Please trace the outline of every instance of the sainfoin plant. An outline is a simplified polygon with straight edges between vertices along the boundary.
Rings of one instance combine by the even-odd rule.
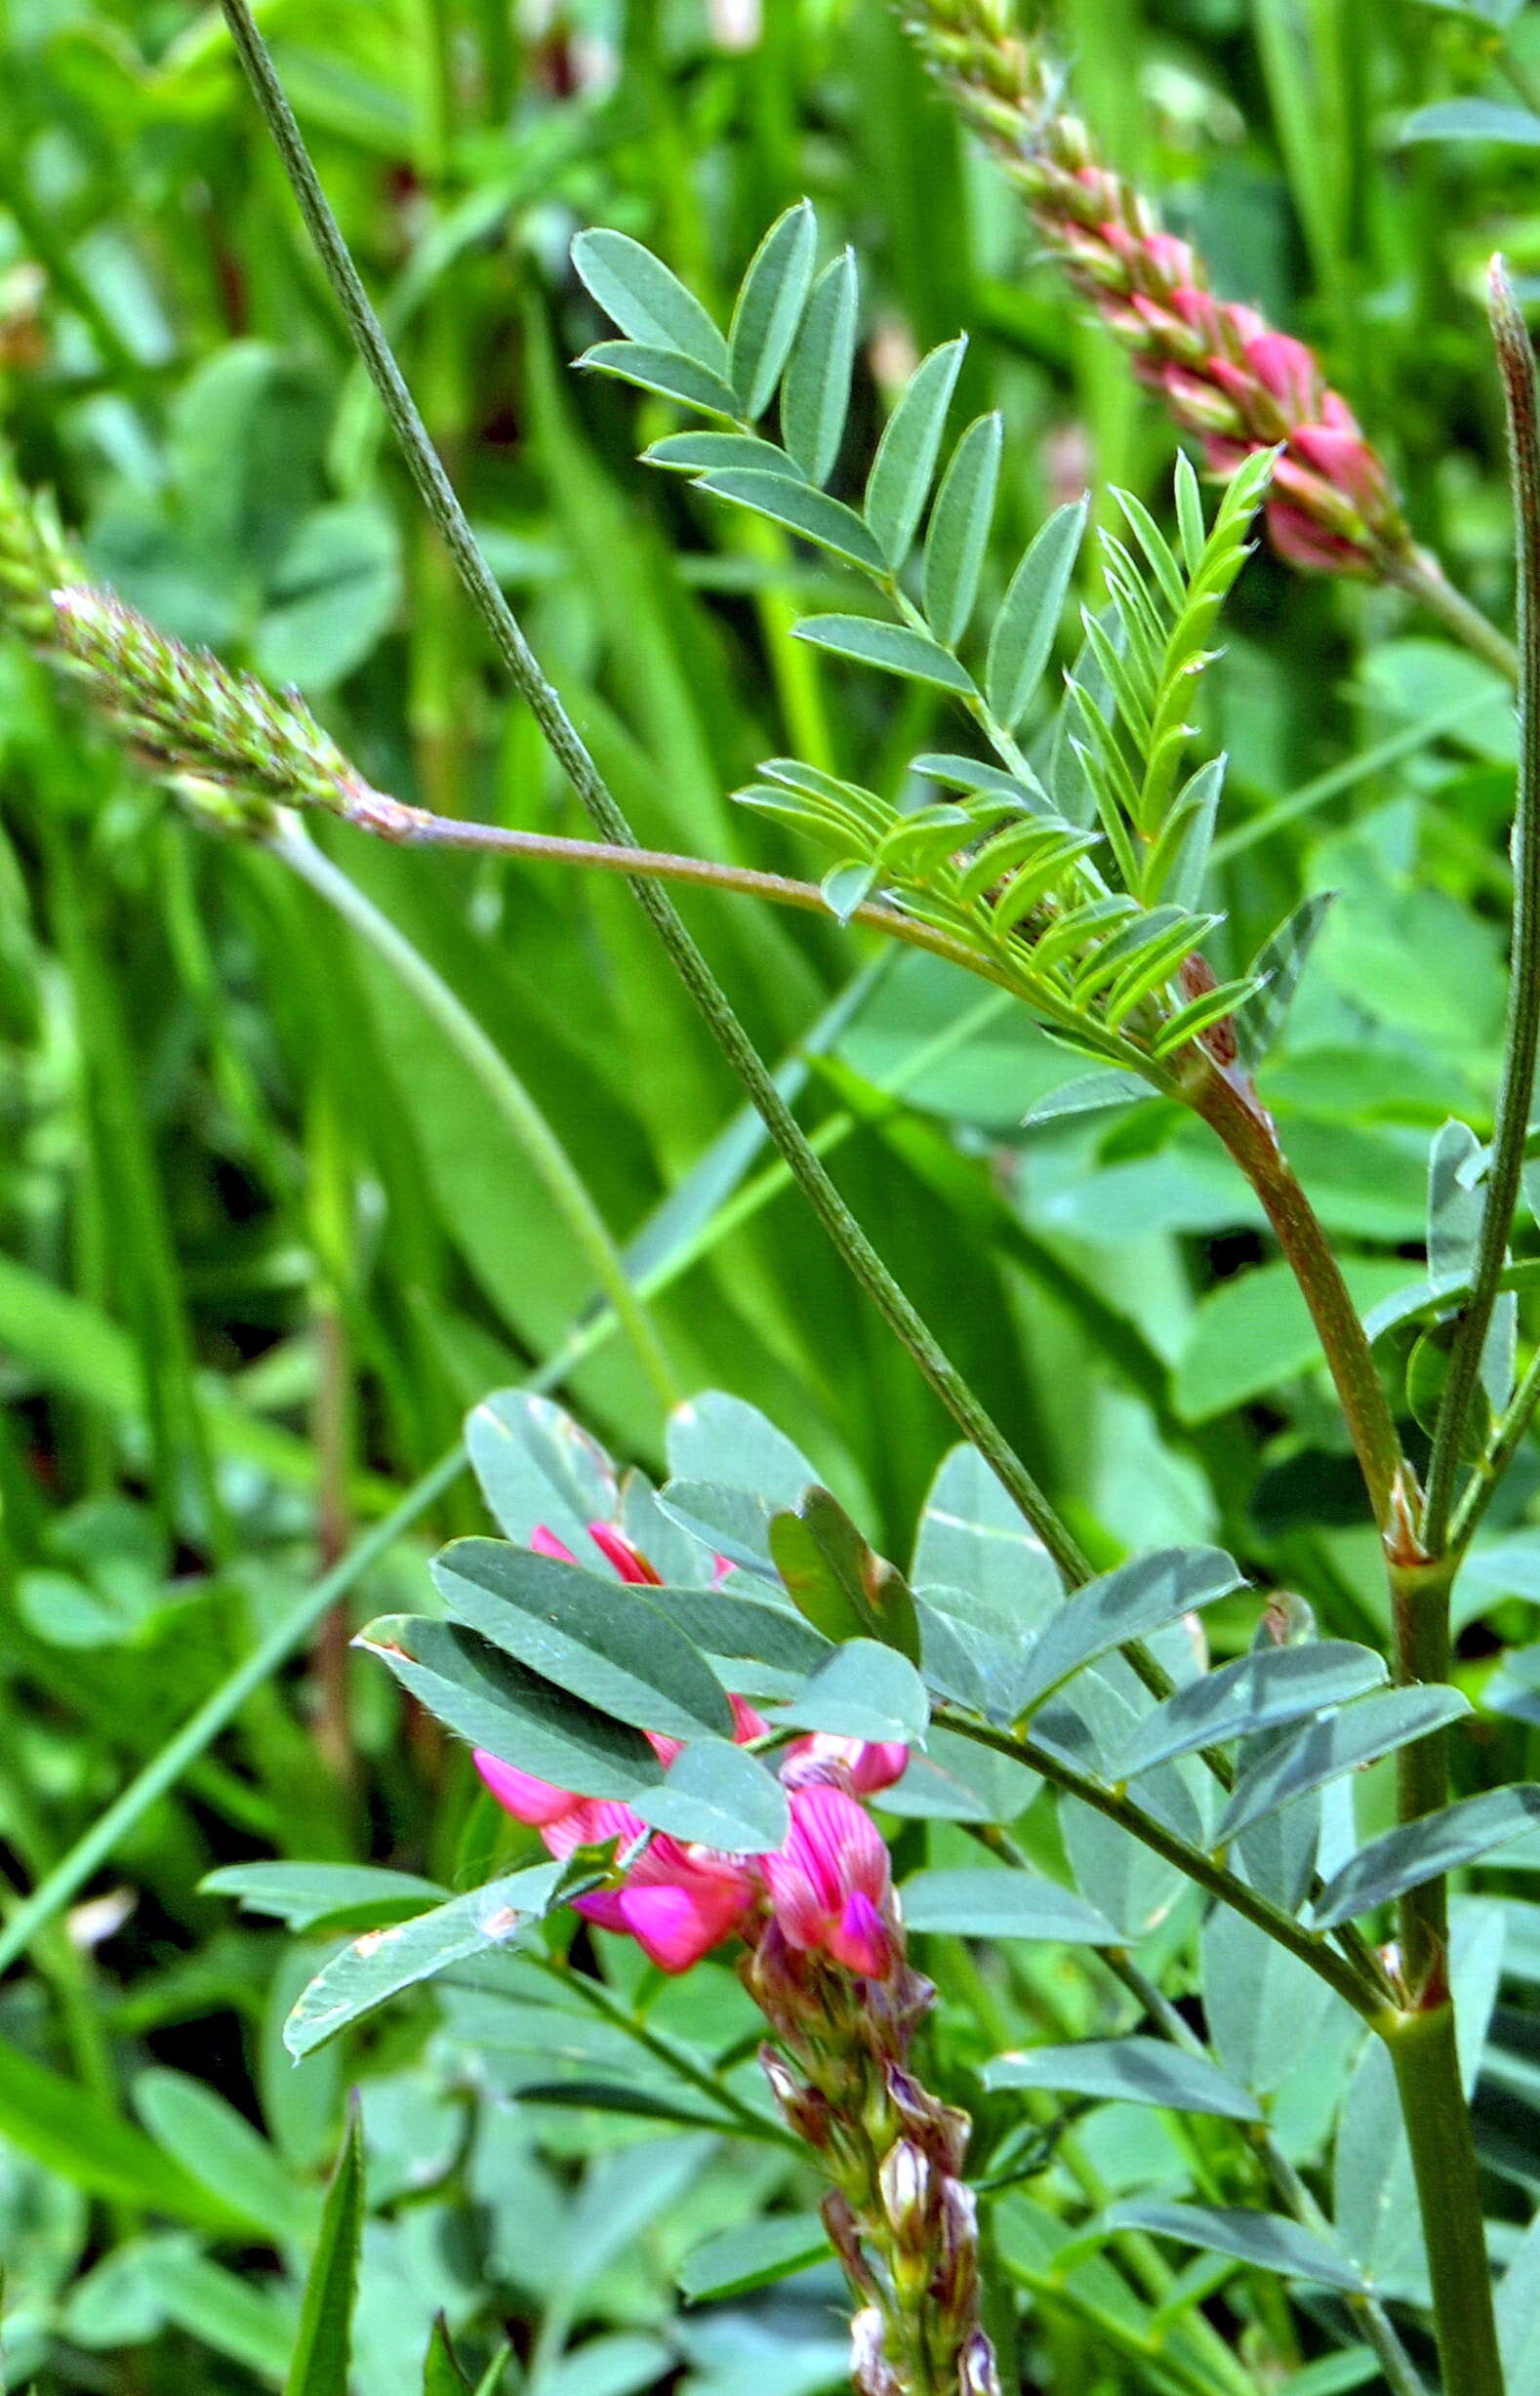
[[[180,643],[92,579],[46,506],[6,467],[0,502],[3,612],[211,834],[253,842],[318,893],[429,1009],[531,1153],[668,1413],[666,1480],[623,1468],[550,1397],[503,1389],[471,1412],[466,1443],[496,1534],[453,1539],[412,1609],[369,1622],[356,1643],[472,1759],[486,1877],[459,1888],[236,1864],[209,1888],[338,1934],[284,2032],[295,2058],[393,2026],[427,1983],[473,2056],[475,2012],[541,2061],[519,2099],[666,2125],[741,2150],[756,2202],[682,2260],[692,2301],[758,2294],[810,2270],[842,2289],[856,2396],[967,2396],[1105,2386],[1101,2356],[1180,2396],[1386,2385],[1398,2396],[1533,2396],[1540,2387],[1540,2230],[1530,2174],[1479,2169],[1471,2114],[1511,1885],[1540,1844],[1540,1782],[1509,1775],[1492,1725],[1535,1722],[1535,1649],[1518,1651],[1479,1716],[1457,1679],[1452,1598],[1540,1404],[1540,1358],[1517,1367],[1518,1298],[1536,1267],[1516,1249],[1540,1044],[1540,448],[1534,356],[1504,269],[1492,268],[1490,317],[1511,433],[1520,594],[1520,722],[1507,1028],[1490,1137],[1451,1118],[1429,1145],[1426,1253],[1366,1315],[1256,1081],[1310,966],[1330,900],[1313,894],[1245,955],[1214,899],[1227,764],[1204,738],[1204,681],[1224,676],[1224,614],[1264,521],[1288,563],[1409,591],[1495,663],[1509,654],[1417,542],[1379,453],[1303,344],[1214,294],[1191,247],[1162,232],[1064,110],[1056,69],[985,0],[924,10],[918,40],[1027,196],[1038,230],[1193,442],[1158,510],[1119,488],[1050,511],[997,588],[988,573],[1006,432],[993,412],[958,426],[962,334],[918,359],[861,462],[848,424],[863,303],[854,257],[829,255],[806,200],[766,231],[723,323],[652,250],[605,227],[577,236],[575,275],[608,325],[578,363],[670,411],[644,463],[823,556],[850,595],[794,626],[810,649],[951,711],[954,731],[863,781],[810,756],[769,756],[739,793],[750,829],[807,844],[818,879],[642,847],[481,555],[343,245],[245,0],[224,0],[229,29],[385,411],[487,633],[594,823],[590,841],[436,814],[374,787],[301,701]],[[1349,1639],[1317,1628],[1341,1589],[1262,1585],[1225,1547],[1111,1542],[1055,1509],[847,1206],[666,893],[670,882],[801,910],[969,974],[1057,1041],[1064,1071],[1028,1128],[1156,1105],[1192,1116],[1245,1178],[1330,1378],[1364,1570]],[[957,1426],[903,1563],[884,1558],[790,1439],[732,1392],[681,1396],[642,1297],[524,1091],[434,971],[343,869],[352,835],[624,875],[834,1247]],[[297,2335],[296,2396],[343,2389],[361,2197],[354,2138],[334,2177]],[[445,2333],[426,2365],[432,2391],[465,2385]],[[1395,1817],[1361,1836],[1357,1794],[1365,1773]],[[1516,2014],[1510,2047],[1533,2078],[1533,2020]],[[1095,2128],[1114,2106],[1136,2166]]]

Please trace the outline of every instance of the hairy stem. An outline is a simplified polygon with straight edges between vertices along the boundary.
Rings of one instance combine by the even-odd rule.
[[[634,849],[630,827],[487,566],[408,390],[333,216],[246,0],[221,0],[237,55],[287,171],[310,236],[424,500],[503,661],[604,840]],[[657,884],[637,875],[630,886],[709,1032],[752,1100],[831,1242],[943,1403],[1035,1529],[1067,1577],[1077,1584],[1089,1577],[1089,1565],[1074,1537],[874,1250],[817,1158],[676,910]]]
[[[1420,1537],[1426,1553],[1439,1557],[1446,1542],[1460,1455],[1479,1386],[1483,1353],[1500,1285],[1520,1181],[1540,1043],[1540,400],[1530,341],[1500,261],[1492,262],[1491,318],[1507,402],[1519,542],[1519,615],[1521,660],[1518,806],[1513,838],[1514,883],[1513,933],[1502,1082],[1470,1298],[1460,1315],[1430,1457]]]

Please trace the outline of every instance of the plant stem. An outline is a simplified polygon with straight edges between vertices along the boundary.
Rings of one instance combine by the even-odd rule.
[[[625,1264],[577,1169],[526,1087],[460,999],[416,948],[344,873],[317,848],[295,819],[287,817],[265,845],[372,947],[428,1013],[473,1074],[530,1159],[621,1321],[663,1407],[669,1411],[683,1395],[645,1306],[626,1271]]]
[[[400,444],[409,468],[498,652],[603,839],[634,849],[628,824],[486,564],[396,364],[334,218],[246,0],[221,0],[237,54],[282,159],[312,240]],[[670,900],[654,882],[633,876],[633,892],[712,1036],[745,1086],[831,1242],[954,1420],[1030,1522],[1067,1578],[1077,1585],[1090,1576],[1089,1564],[1074,1536],[880,1259],[819,1161]]]
[[[1450,584],[1437,560],[1427,551],[1418,551],[1412,560],[1391,571],[1388,579],[1428,608],[1454,636],[1512,682],[1519,681],[1520,653],[1487,617]]]
[[[1406,1471],[1396,1427],[1357,1308],[1315,1211],[1280,1148],[1271,1118],[1216,1068],[1210,1067],[1190,1102],[1217,1133],[1256,1192],[1306,1300],[1331,1372],[1378,1525],[1385,1532],[1392,1525],[1395,1495]]]
[[[1447,1556],[1435,1562],[1393,1555],[1390,1562],[1397,1679],[1403,1685],[1443,1684],[1449,1680],[1451,1655],[1449,1593],[1455,1561]],[[1442,1985],[1448,1936],[1446,1880],[1442,1875],[1404,1893],[1398,1907],[1400,1946],[1400,1976],[1414,2003],[1421,2003],[1423,1991]],[[1449,1801],[1449,1741],[1446,1727],[1398,1751],[1398,1821],[1404,1824],[1440,1810]]]
[[[1433,2290],[1435,2321],[1444,2387],[1449,2396],[1505,2396],[1471,2124],[1460,2073],[1452,2005],[1445,1991],[1439,2001],[1422,2010],[1391,2016],[1376,2025],[1391,2053],[1414,2169]]]
[[[1452,1518],[1447,1540],[1447,1552],[1458,1562],[1465,1554],[1509,1464],[1517,1453],[1540,1401],[1540,1348],[1538,1348],[1497,1424],[1487,1447],[1466,1488]]]
[[[1439,1557],[1446,1544],[1455,1482],[1504,1265],[1519,1193],[1540,1044],[1540,400],[1530,341],[1500,261],[1493,261],[1490,280],[1491,321],[1506,393],[1519,542],[1519,619],[1521,659],[1518,804],[1513,838],[1514,875],[1513,930],[1502,1080],[1470,1298],[1459,1316],[1430,1457],[1420,1537],[1426,1553]]]

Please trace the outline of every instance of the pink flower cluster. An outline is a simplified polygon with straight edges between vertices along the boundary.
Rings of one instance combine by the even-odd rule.
[[[563,1859],[579,1848],[615,1844],[620,1857],[620,1886],[579,1897],[575,1908],[597,1927],[633,1936],[651,1962],[669,1974],[686,1971],[711,1949],[774,1918],[789,1945],[802,1952],[822,1950],[858,1976],[883,1979],[894,1959],[894,1914],[889,1858],[883,1840],[858,1799],[891,1786],[909,1761],[907,1747],[812,1734],[790,1744],[780,1769],[789,1797],[791,1829],[782,1848],[762,1855],[732,1854],[653,1833],[626,1804],[579,1797],[477,1750],[473,1763],[493,1797],[515,1818],[538,1829],[550,1854]],[[657,1585],[660,1576],[625,1536],[606,1524],[592,1524],[588,1534],[624,1582]],[[763,1736],[768,1726],[741,1696],[731,1699],[739,1744]],[[531,1540],[533,1550],[572,1563],[571,1551],[542,1525]],[[665,1766],[679,1752],[679,1741],[647,1733]]]

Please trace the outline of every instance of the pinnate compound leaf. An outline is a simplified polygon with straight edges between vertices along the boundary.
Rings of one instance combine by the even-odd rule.
[[[1455,1688],[1417,1686],[1392,1689],[1365,1697],[1327,1721],[1309,1725],[1284,1744],[1272,1749],[1241,1775],[1215,1832],[1216,1844],[1226,1845],[1255,1823],[1306,1794],[1470,1714],[1470,1704]]]
[[[1024,714],[1052,652],[1085,523],[1089,502],[1083,499],[1059,508],[1041,527],[1015,572],[990,639],[985,689],[993,712],[1008,728],[1014,728]]]
[[[807,303],[784,380],[781,398],[782,428],[788,450],[813,482],[824,484],[835,464],[845,424],[854,362],[858,295],[857,273],[853,253],[848,249],[819,276]]]
[[[299,2060],[403,1990],[467,1959],[507,1949],[541,1921],[572,1878],[567,1864],[553,1861],[521,1870],[465,1893],[408,1923],[359,1936],[336,1955],[304,1989],[284,2026],[284,2044]]]
[[[1384,1683],[1389,1671],[1382,1657],[1370,1649],[1346,1642],[1311,1642],[1292,1647],[1260,1647],[1190,1684],[1147,1716],[1113,1767],[1114,1778],[1126,1779],[1171,1758],[1283,1725],[1363,1694]]]
[[[571,245],[575,269],[596,303],[632,342],[691,358],[716,377],[725,379],[728,373],[728,344],[699,302],[655,255],[625,234],[605,227],[582,231]]]
[[[738,294],[728,340],[729,377],[743,403],[742,414],[750,422],[758,418],[769,405],[795,337],[812,281],[817,242],[817,224],[812,205],[805,198],[784,213],[766,233],[748,269]]]
[[[595,345],[577,361],[578,366],[600,372],[705,413],[732,422],[737,420],[737,395],[723,379],[693,359],[672,351],[630,342],[608,342]]]
[[[357,2106],[350,2113],[344,2143],[326,2195],[317,2246],[306,2276],[298,2335],[284,2386],[284,2396],[348,2396],[352,2316],[365,2214],[364,2158]]]
[[[777,2214],[714,2235],[691,2251],[677,2270],[677,2285],[688,2302],[706,2302],[740,2295],[782,2280],[825,2258],[831,2250],[821,2216],[814,2214]]]
[[[1364,2293],[1367,2284],[1353,2262],[1325,2238],[1287,2218],[1261,2212],[1140,2201],[1115,2205],[1105,2217],[1109,2227],[1141,2230],[1223,2254],[1277,2274],[1355,2294]]]
[[[888,624],[877,619],[834,614],[804,619],[793,628],[794,636],[831,653],[909,679],[928,683],[962,696],[976,695],[971,678],[958,661],[926,634],[909,627]]]
[[[1142,1638],[1243,1586],[1243,1576],[1225,1551],[1200,1547],[1160,1551],[1135,1559],[1078,1591],[1049,1622],[1032,1653],[1022,1706],[1033,1706],[1081,1667],[1126,1642]]]
[[[983,1866],[925,1870],[906,1881],[902,1890],[905,1922],[909,1929],[989,1938],[1018,1938],[1070,1944],[1114,1945],[1121,1943],[1122,1932],[1075,1892],[1019,1868]]]
[[[635,1812],[645,1823],[682,1842],[697,1842],[727,1852],[764,1853],[781,1848],[790,1832],[790,1816],[786,1792],[778,1778],[758,1758],[724,1740],[700,1739],[687,1742],[668,1768],[664,1785],[631,1801]]]
[[[997,412],[978,418],[959,438],[938,493],[925,544],[923,567],[924,612],[937,639],[952,648],[966,629],[975,605],[997,487],[1002,441],[1002,420]]]
[[[432,1578],[452,1616],[529,1669],[612,1719],[641,1729],[687,1738],[703,1730],[731,1737],[733,1717],[725,1693],[697,1649],[635,1587],[621,1588],[573,1564],[482,1537],[455,1541],[432,1562]]]
[[[662,1767],[642,1731],[614,1720],[558,1688],[460,1625],[417,1617],[384,1617],[360,1631],[354,1643],[381,1657],[405,1688],[459,1735],[508,1764],[583,1796],[624,1799],[662,1781]]]
[[[932,350],[914,370],[896,405],[880,440],[866,490],[865,513],[889,567],[896,572],[905,562],[934,476],[946,418],[967,343],[963,335]]]
[[[928,1721],[928,1703],[924,1685],[913,1664],[896,1648],[859,1638],[839,1646],[816,1668],[795,1697],[777,1712],[777,1720],[801,1730],[818,1731],[877,1742],[923,1744]]]
[[[990,2090],[1029,2089],[1076,2093],[1104,2099],[1130,2101],[1242,2121],[1259,2121],[1262,2114],[1254,2099],[1216,2066],[1157,2039],[1134,2035],[1119,2039],[1042,2047],[996,2056],[983,2067],[983,2084]]]
[[[1313,1909],[1313,1927],[1327,1929],[1479,1857],[1493,1848],[1540,1827],[1540,1784],[1524,1783],[1459,1800],[1439,1812],[1388,1832],[1361,1848],[1331,1880]]]

